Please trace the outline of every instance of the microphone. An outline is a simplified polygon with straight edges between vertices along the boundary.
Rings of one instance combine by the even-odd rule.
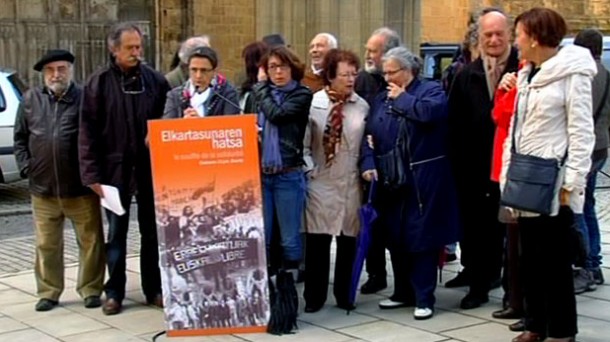
[[[222,95],[219,90],[218,83],[216,77],[214,77],[211,81],[210,86],[216,89],[217,91],[213,93],[216,95],[226,102],[233,106],[239,110],[239,114],[244,114],[243,111],[240,106],[233,101]]]

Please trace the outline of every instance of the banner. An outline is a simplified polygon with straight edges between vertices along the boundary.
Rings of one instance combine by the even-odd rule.
[[[256,120],[255,115],[242,115],[189,119],[156,120],[149,122],[149,133],[164,303],[164,310],[168,336],[183,336],[256,332],[265,332],[270,313],[269,304],[258,150]]]

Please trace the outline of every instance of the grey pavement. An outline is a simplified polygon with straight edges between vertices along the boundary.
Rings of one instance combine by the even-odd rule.
[[[0,262],[13,266],[13,271],[0,270],[0,341],[151,341],[155,334],[165,329],[162,310],[142,305],[145,301],[139,289],[139,256],[132,254],[128,260],[127,298],[124,312],[116,316],[104,316],[100,309],[85,309],[74,288],[78,266],[73,264],[66,266],[66,288],[59,307],[45,313],[35,312],[33,308],[37,300],[31,263],[34,239],[30,236],[4,240],[0,242]],[[426,321],[415,321],[412,316],[412,307],[392,310],[379,310],[377,302],[393,293],[391,287],[376,295],[358,295],[356,310],[349,315],[335,307],[331,289],[328,303],[320,312],[313,314],[302,313],[303,301],[300,306],[299,329],[296,334],[280,336],[265,334],[245,334],[199,337],[169,338],[162,336],[156,341],[251,341],[255,342],[274,341],[390,341],[447,342],[453,341],[474,342],[509,342],[516,334],[509,331],[507,326],[515,320],[498,320],[491,318],[491,313],[501,307],[502,289],[492,291],[489,303],[480,308],[466,311],[459,309],[459,301],[465,294],[466,289],[446,289],[441,283],[436,290],[437,301],[435,317]],[[588,342],[610,342],[610,285],[606,284],[598,287],[596,291],[577,296],[580,333],[577,341]],[[602,251],[605,260],[610,260],[610,190],[600,189],[597,194],[603,246]],[[74,261],[76,248],[73,244],[74,239],[68,228],[66,238],[66,262]],[[455,262],[446,266],[443,272],[443,280],[450,280],[461,267]],[[130,240],[134,242],[130,247],[132,253],[137,251],[137,231],[131,228]],[[605,264],[603,269],[606,279],[610,280],[610,268]],[[298,285],[298,291],[302,294],[302,285]]]

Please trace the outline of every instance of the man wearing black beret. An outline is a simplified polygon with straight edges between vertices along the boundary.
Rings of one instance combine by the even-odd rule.
[[[34,66],[34,70],[42,72],[45,86],[32,89],[25,93],[23,102],[18,111],[14,133],[15,155],[23,178],[28,177],[31,197],[36,235],[35,275],[39,300],[35,307],[35,311],[47,311],[55,307],[64,288],[63,239],[64,219],[69,218],[75,230],[79,248],[79,270],[76,290],[83,299],[85,307],[92,308],[101,306],[100,296],[103,288],[104,268],[104,245],[99,197],[81,183],[77,144],[79,124],[79,107],[83,89],[72,81],[74,56],[67,50],[49,50]]]
[[[109,228],[106,246],[106,255],[109,277],[104,287],[106,298],[103,308],[104,315],[118,314],[122,308],[122,302],[125,296],[126,276],[126,246],[131,198],[135,196],[138,207],[138,224],[141,237],[140,258],[141,284],[147,303],[156,306],[163,306],[154,202],[152,183],[150,155],[147,142],[147,120],[161,118],[170,86],[163,75],[141,62],[143,35],[139,27],[132,23],[119,23],[112,28],[107,39],[110,56],[109,62],[91,75],[85,85],[81,113],[81,122],[79,138],[79,156],[83,183],[95,191],[100,197],[104,196],[101,184],[110,185],[119,189],[122,206],[127,211],[122,216],[106,209]]]

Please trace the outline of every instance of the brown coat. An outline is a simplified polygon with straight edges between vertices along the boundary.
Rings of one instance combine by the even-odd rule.
[[[324,88],[324,82],[322,77],[318,75],[314,74],[311,68],[308,68],[305,73],[301,83],[306,86],[310,89],[312,93],[315,93]]]
[[[304,159],[306,164],[308,181],[306,209],[305,214],[305,229],[306,233],[335,235],[357,236],[360,226],[358,215],[358,210],[362,202],[361,197],[360,175],[358,164],[360,153],[360,147],[365,126],[365,120],[369,111],[369,107],[365,100],[354,93],[345,105],[343,109],[344,118],[342,139],[339,149],[333,162],[329,167],[326,166],[323,145],[323,137],[328,117],[332,105],[325,91],[319,91],[314,96],[310,111],[309,121],[305,136],[304,147]]]

